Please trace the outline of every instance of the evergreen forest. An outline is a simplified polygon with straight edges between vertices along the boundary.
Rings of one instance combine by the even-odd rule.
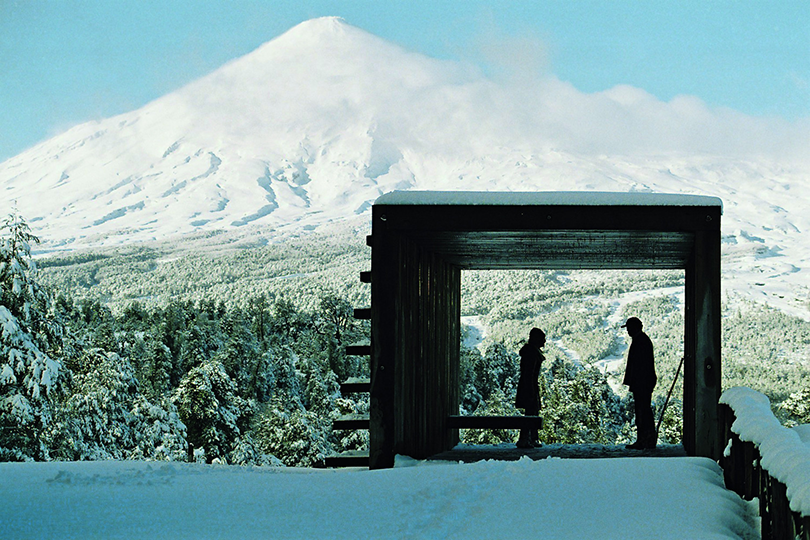
[[[368,413],[367,394],[340,395],[339,382],[368,376],[368,358],[346,355],[345,345],[369,342],[369,322],[354,320],[352,308],[369,306],[370,289],[357,278],[371,264],[362,224],[335,225],[328,233],[280,234],[268,239],[224,234],[134,246],[31,255],[39,241],[21,215],[10,214],[0,226],[0,461],[126,459],[177,460],[258,465],[321,466],[328,454],[368,448],[367,431],[332,431],[334,418]],[[628,316],[640,317],[655,345],[659,383],[653,398],[657,419],[683,353],[682,272],[464,271],[462,281],[461,414],[521,414],[514,406],[519,360],[517,352],[534,325],[549,336],[540,378],[544,444],[620,444],[633,440],[632,402],[619,381],[628,340],[619,327]],[[783,424],[810,423],[810,322],[728,294],[723,319],[723,387],[745,385],[767,394]],[[681,440],[681,385],[678,381],[663,418],[660,441],[675,444]],[[460,433],[464,444],[497,444],[514,442],[517,432],[472,430]]]

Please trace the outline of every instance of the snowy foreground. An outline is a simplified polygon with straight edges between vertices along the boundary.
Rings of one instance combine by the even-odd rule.
[[[253,468],[153,462],[88,462],[0,463],[0,539],[24,538],[426,538],[680,539],[759,538],[753,507],[723,487],[722,470],[708,458],[547,459],[535,462],[525,457],[518,461],[487,461],[468,464],[420,462],[399,458],[395,469],[378,471]]]

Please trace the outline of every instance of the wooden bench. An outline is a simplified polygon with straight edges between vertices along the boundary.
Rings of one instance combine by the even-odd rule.
[[[447,417],[447,429],[542,429],[542,418],[538,416],[468,416],[452,415]]]

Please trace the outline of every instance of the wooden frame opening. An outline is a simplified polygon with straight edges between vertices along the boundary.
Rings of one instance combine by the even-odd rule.
[[[448,426],[448,418],[458,414],[461,269],[685,269],[684,446],[688,454],[718,458],[721,454],[717,408],[720,392],[720,225],[722,202],[716,197],[643,193],[547,192],[526,193],[460,192],[408,192],[392,192],[379,198],[372,207],[371,334],[370,468],[392,467],[396,453],[422,459],[450,449],[458,443],[458,430]]]

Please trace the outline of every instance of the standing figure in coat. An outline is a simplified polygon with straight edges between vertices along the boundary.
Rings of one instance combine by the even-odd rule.
[[[631,449],[651,449],[656,447],[657,439],[651,402],[653,390],[657,381],[657,376],[655,371],[653,345],[649,337],[642,331],[643,325],[637,317],[630,317],[621,328],[626,328],[627,332],[632,339],[628,354],[623,384],[628,386],[634,398],[637,435],[637,440],[633,443],[626,446]]]
[[[518,384],[515,404],[517,408],[523,409],[525,416],[537,416],[540,408],[540,403],[538,379],[542,362],[544,357],[540,349],[545,345],[546,337],[543,331],[538,328],[533,328],[530,332],[528,342],[520,350],[520,375]],[[538,437],[538,429],[521,429],[519,439],[517,443],[517,448],[529,448],[541,446]]]

